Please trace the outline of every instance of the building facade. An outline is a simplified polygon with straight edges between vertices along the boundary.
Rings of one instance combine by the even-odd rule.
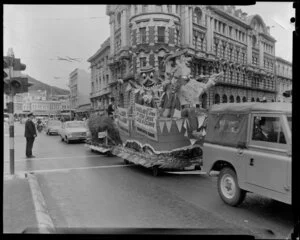
[[[101,46],[99,50],[92,56],[87,60],[90,64],[91,72],[91,89],[90,98],[92,109],[96,111],[102,111],[106,109],[109,103],[109,100],[111,96],[111,89],[110,85],[111,81],[111,72],[108,66],[108,61],[110,53],[110,39],[108,38]]]
[[[276,101],[283,102],[290,102],[291,100],[291,98],[285,98],[283,95],[284,92],[292,89],[292,63],[289,62],[279,57],[276,57],[276,65],[277,89],[277,97]]]
[[[110,50],[109,65],[112,74],[111,89],[112,94],[120,104],[126,106],[129,102],[129,95],[125,92],[126,86],[126,79],[138,72],[142,66],[150,65],[163,72],[161,63],[166,54],[173,53],[177,50],[187,49],[189,53],[193,58],[192,71],[193,76],[201,74],[210,74],[224,70],[224,79],[202,96],[202,107],[206,108],[215,103],[232,102],[261,101],[264,97],[268,101],[276,101],[275,54],[275,40],[270,34],[270,28],[266,26],[262,18],[258,15],[249,16],[233,6],[172,5],[107,5],[107,14],[110,18]],[[125,84],[119,89],[116,85],[118,79],[125,80]]]
[[[50,115],[54,115],[58,113],[62,110],[70,110],[70,103],[69,99],[65,96],[64,97],[58,96],[57,97],[53,96],[53,98],[58,100],[50,100],[52,99],[47,100],[46,97],[45,92],[39,91],[35,91],[37,92],[30,92],[18,94],[15,95],[14,100],[14,113],[17,114],[25,114],[31,112],[35,115],[42,115],[46,116]]]
[[[71,72],[69,76],[70,99],[70,105],[71,109],[77,109],[80,105],[89,104],[90,102],[90,93],[91,89],[90,80],[90,76],[87,72],[82,69],[77,68]]]

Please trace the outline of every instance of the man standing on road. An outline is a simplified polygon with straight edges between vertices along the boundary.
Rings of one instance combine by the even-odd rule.
[[[25,128],[26,146],[26,154],[27,158],[32,158],[36,157],[32,155],[32,151],[33,145],[35,138],[37,135],[35,125],[32,120],[33,120],[33,116],[34,117],[32,113],[29,113],[28,115],[28,119],[25,124]]]

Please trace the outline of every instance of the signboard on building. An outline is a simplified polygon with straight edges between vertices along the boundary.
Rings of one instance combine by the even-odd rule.
[[[158,141],[157,130],[157,122],[158,114],[157,109],[140,105],[139,104],[135,104],[135,122],[136,132],[137,132],[145,136],[150,139]]]

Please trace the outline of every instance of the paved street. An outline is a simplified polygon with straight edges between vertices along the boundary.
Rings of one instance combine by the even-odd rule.
[[[216,183],[216,177],[209,177],[201,173],[184,175],[176,174],[167,174],[157,177],[153,177],[148,169],[132,165],[124,165],[123,160],[115,157],[108,157],[92,152],[84,147],[84,143],[74,143],[68,144],[61,142],[59,136],[48,136],[44,133],[39,134],[34,144],[33,154],[37,157],[29,160],[25,158],[24,124],[15,123],[15,136],[16,160],[15,165],[16,173],[25,172],[32,172],[36,175],[50,215],[56,227],[73,227],[77,228],[102,227],[185,228],[231,228],[239,233],[243,232],[253,234],[260,238],[286,238],[293,228],[292,207],[278,202],[249,193],[244,203],[238,208],[231,207],[222,202],[217,192]],[[4,173],[6,176],[9,172],[8,132],[5,128],[4,155]]]

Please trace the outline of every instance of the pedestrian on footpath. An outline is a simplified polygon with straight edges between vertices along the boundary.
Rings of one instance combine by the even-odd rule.
[[[28,116],[28,118],[25,124],[25,129],[26,147],[26,154],[27,158],[32,158],[36,157],[32,155],[32,150],[34,141],[36,136],[37,136],[36,129],[35,125],[32,120],[33,120],[34,117],[32,113],[29,113]]]

